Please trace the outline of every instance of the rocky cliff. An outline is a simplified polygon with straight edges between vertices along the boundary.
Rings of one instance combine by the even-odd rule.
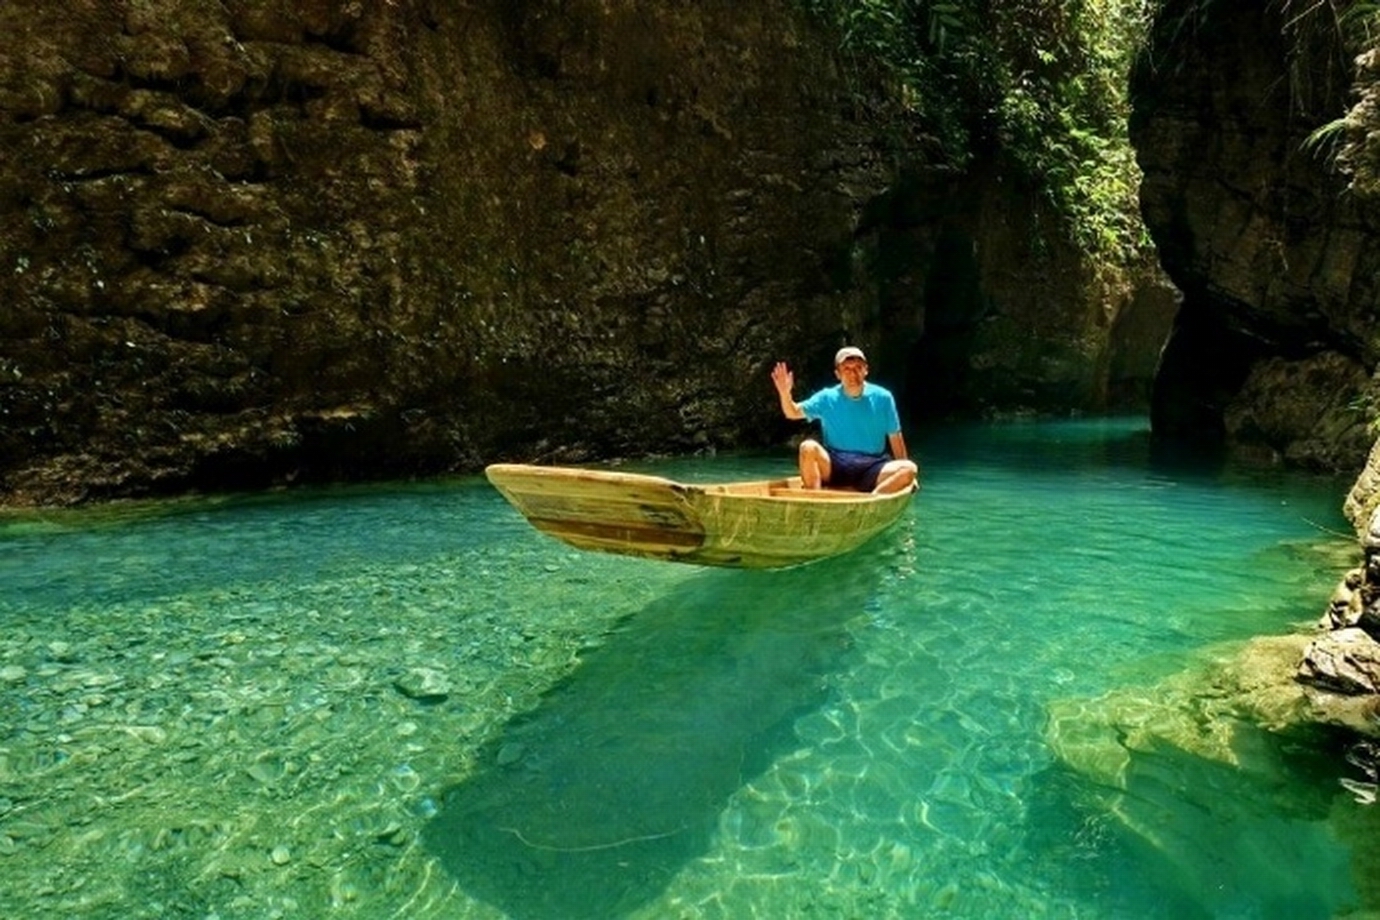
[[[1369,426],[1376,415],[1376,390],[1371,378],[1380,354],[1375,317],[1380,306],[1380,252],[1374,198],[1338,168],[1335,146],[1308,142],[1315,130],[1347,112],[1354,79],[1350,40],[1327,4],[1265,4],[1243,0],[1169,0],[1161,5],[1151,43],[1134,77],[1132,134],[1144,174],[1142,208],[1167,273],[1183,294],[1183,303],[1155,385],[1153,422],[1161,436],[1224,442],[1239,453],[1324,469],[1356,471],[1374,436]]]
[[[846,338],[875,350],[876,376],[897,386],[914,412],[1095,409],[1142,399],[1173,303],[1141,279],[1089,266],[1079,253],[1045,247],[1036,197],[1003,183],[1000,150],[969,175],[954,175],[880,81],[837,54],[838,40],[801,19],[789,1],[634,4],[631,0],[388,1],[9,0],[0,18],[0,242],[0,497],[9,502],[49,502],[200,488],[251,488],[293,480],[378,477],[473,469],[495,458],[559,461],[778,442],[785,436],[765,373],[777,357],[800,364],[802,386],[828,381],[827,355]]]
[[[1167,272],[1183,292],[1183,307],[1167,345],[1154,393],[1154,426],[1162,436],[1221,441],[1238,453],[1324,469],[1361,472],[1343,506],[1360,539],[1363,559],[1337,586],[1314,633],[1259,640],[1241,652],[1267,678],[1225,692],[1238,708],[1273,729],[1315,721],[1374,739],[1380,683],[1380,444],[1375,445],[1380,298],[1380,215],[1376,164],[1380,162],[1380,72],[1375,51],[1357,47],[1367,37],[1332,16],[1332,5],[1260,4],[1239,0],[1168,0],[1158,14],[1152,44],[1135,77],[1133,135],[1144,171],[1143,206]],[[1346,758],[1367,771],[1372,782],[1342,781],[1350,791],[1374,801],[1378,748],[1370,739],[1350,746]],[[1357,876],[1374,876],[1368,865]]]

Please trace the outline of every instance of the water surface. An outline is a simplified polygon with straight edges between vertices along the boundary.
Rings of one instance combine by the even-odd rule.
[[[1364,904],[1352,842],[1375,832],[1369,813],[1337,782],[1348,770],[1319,732],[1268,733],[1234,717],[1214,687],[1185,673],[1214,668],[1252,635],[1286,633],[1317,618],[1352,552],[1338,510],[1347,482],[1171,463],[1151,455],[1142,420],[951,427],[916,437],[926,486],[901,525],[858,554],[781,573],[712,570],[576,552],[534,532],[481,479],[154,504],[6,519],[0,529],[0,915],[8,917],[812,917],[1327,918]],[[780,474],[789,456],[676,460],[637,467],[697,481]]]

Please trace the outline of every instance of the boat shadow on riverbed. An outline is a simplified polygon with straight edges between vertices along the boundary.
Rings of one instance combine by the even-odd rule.
[[[830,679],[848,665],[851,622],[863,615],[887,564],[873,552],[865,552],[777,573],[718,569],[698,574],[630,618],[529,713],[514,720],[480,754],[481,769],[446,794],[440,813],[427,828],[426,843],[467,893],[521,920],[608,918],[624,915],[658,896],[682,867],[708,850],[720,813],[735,792],[799,743],[793,726],[801,715],[821,708],[830,694]]]

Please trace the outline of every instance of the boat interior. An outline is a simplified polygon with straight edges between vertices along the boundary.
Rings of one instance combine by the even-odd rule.
[[[809,490],[805,489],[797,476],[787,479],[708,485],[702,487],[706,494],[721,494],[789,498],[808,500],[854,500],[871,496],[867,493],[861,493],[855,490],[826,488]]]

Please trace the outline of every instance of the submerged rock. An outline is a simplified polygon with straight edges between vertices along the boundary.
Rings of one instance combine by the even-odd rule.
[[[1301,635],[1255,639],[1234,655],[1219,656],[1171,677],[1154,688],[1126,688],[1093,700],[1058,700],[1050,705],[1049,742],[1062,761],[1116,789],[1121,787],[1134,754],[1169,746],[1211,761],[1240,766],[1238,732],[1255,724],[1273,731],[1306,721],[1309,702],[1305,689],[1289,676],[1308,637]]]
[[[1106,832],[1124,837],[1129,845],[1143,851],[1143,871],[1171,876],[1190,902],[1206,916],[1238,915],[1241,904],[1310,904],[1326,911],[1348,905],[1358,875],[1336,844],[1337,831],[1332,820],[1340,802],[1351,801],[1339,774],[1336,782],[1281,782],[1281,776],[1315,775],[1328,756],[1335,735],[1317,729],[1317,722],[1335,718],[1321,704],[1330,698],[1292,679],[1292,669],[1310,638],[1308,634],[1260,638],[1217,654],[1150,687],[1125,688],[1091,700],[1068,699],[1051,704],[1048,739],[1052,750],[1067,766],[1096,781],[1088,791],[1094,811],[1109,818]],[[1309,867],[1307,872],[1281,874],[1269,868],[1292,863]],[[1219,858],[1227,850],[1234,854],[1229,862]]]
[[[409,670],[394,681],[394,687],[405,696],[423,703],[436,703],[445,700],[453,690],[452,682],[444,672],[437,669],[426,667],[416,667]]]

